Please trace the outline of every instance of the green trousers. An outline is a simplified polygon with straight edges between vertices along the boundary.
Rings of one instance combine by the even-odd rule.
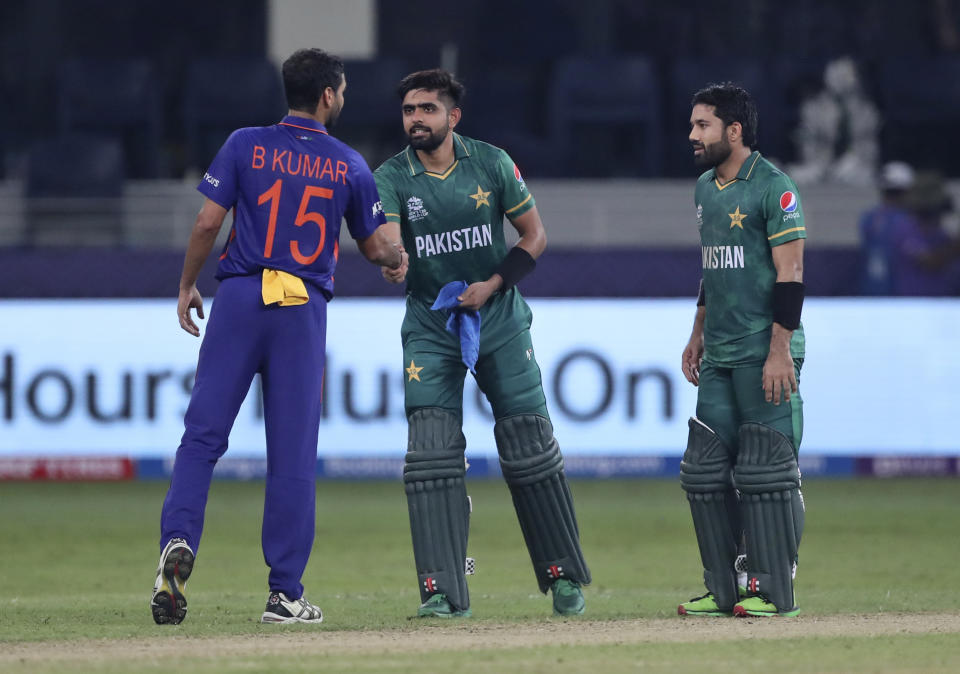
[[[540,370],[535,357],[530,332],[532,317],[529,307],[516,290],[504,294],[496,293],[480,311],[481,323],[479,357],[475,368],[477,384],[489,401],[496,419],[523,414],[535,414],[549,419]],[[448,409],[462,416],[464,379],[467,369],[461,359],[460,339],[445,329],[447,312],[430,310],[430,304],[413,296],[408,296],[401,332],[402,340],[406,414],[420,407],[436,407]]]
[[[735,368],[721,367],[704,361],[701,367],[696,414],[697,418],[712,429],[736,457],[739,429],[743,423],[754,422],[769,426],[784,434],[793,444],[795,453],[799,450],[803,429],[803,403],[799,392],[792,394],[789,403],[782,400],[778,406],[766,401],[762,385],[762,364]],[[797,378],[799,386],[802,359],[793,359]]]

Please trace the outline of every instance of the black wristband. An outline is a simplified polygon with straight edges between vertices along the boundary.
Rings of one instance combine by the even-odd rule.
[[[799,327],[800,323],[805,287],[802,282],[776,282],[774,286],[773,299],[773,321],[781,325],[788,330],[795,330]]]
[[[524,249],[518,246],[514,246],[510,250],[495,272],[503,278],[503,285],[501,290],[505,291],[511,288],[524,277],[534,270],[536,262],[532,256]]]
[[[697,307],[705,306],[705,293],[703,281],[701,278],[700,282],[697,300]]]

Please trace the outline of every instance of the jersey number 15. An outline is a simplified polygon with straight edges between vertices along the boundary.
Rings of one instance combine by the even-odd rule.
[[[324,215],[318,212],[307,210],[310,199],[316,197],[332,199],[334,194],[333,190],[329,188],[309,185],[305,186],[294,225],[301,227],[308,222],[316,224],[320,231],[319,242],[314,252],[308,256],[301,253],[298,240],[291,240],[289,245],[292,257],[300,264],[308,265],[314,262],[322,252],[325,243],[326,233],[326,221]],[[278,214],[283,183],[282,179],[277,179],[273,186],[258,197],[258,206],[270,201],[270,208],[266,240],[264,250],[264,257],[268,259],[272,256],[274,239],[276,230]]]

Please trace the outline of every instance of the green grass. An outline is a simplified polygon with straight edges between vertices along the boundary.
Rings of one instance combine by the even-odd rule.
[[[189,614],[182,626],[161,629],[152,623],[148,605],[158,553],[158,519],[166,484],[146,482],[109,484],[0,483],[0,642],[101,638],[127,639],[172,634],[193,637],[264,634],[257,622],[267,595],[266,571],[260,547],[263,483],[214,483],[208,504],[206,528],[195,571],[188,586]],[[960,605],[960,484],[955,480],[815,480],[805,485],[807,520],[797,581],[797,598],[806,616],[891,612],[958,612]],[[685,498],[676,481],[583,481],[573,483],[584,547],[595,581],[586,591],[589,619],[610,620],[674,616],[677,603],[702,592],[700,565]],[[324,631],[429,629],[429,622],[409,620],[419,602],[403,492],[400,483],[319,483],[317,536],[304,580],[308,597],[325,609]],[[469,553],[477,558],[478,572],[470,581],[474,625],[514,622],[533,625],[550,619],[550,601],[538,593],[506,487],[497,481],[473,481],[468,488],[474,504]],[[595,667],[598,659],[613,666],[658,671],[715,662],[717,651],[668,643],[619,646],[557,647],[541,653],[537,648],[471,652],[473,671],[504,671],[503,666],[541,672],[543,663],[562,658],[575,670],[577,661]],[[956,635],[897,635],[888,655],[869,638],[838,637],[833,648],[838,653],[859,654],[894,671],[937,668],[937,654],[960,666]],[[390,655],[395,667],[359,659],[327,671],[398,671],[415,656]],[[225,671],[227,662],[212,661],[209,668],[192,671]],[[786,647],[819,649],[812,638]],[[740,646],[723,643],[715,647],[735,655]],[[940,640],[954,643],[952,651],[940,648]],[[258,658],[246,658],[244,667],[254,667]],[[288,633],[319,629],[294,626]]]

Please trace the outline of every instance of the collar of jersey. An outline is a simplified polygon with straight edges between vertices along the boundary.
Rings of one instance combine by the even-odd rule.
[[[405,150],[405,153],[410,171],[410,175],[413,176],[423,173],[443,179],[447,177],[461,159],[470,158],[470,153],[462,139],[458,134],[454,133],[454,146],[455,160],[445,173],[439,174],[433,172],[427,171],[418,157],[414,149],[408,145]]]
[[[721,185],[717,179],[716,172],[714,168],[714,182],[718,190],[722,190],[740,180],[749,180],[757,163],[761,157],[760,151],[753,151],[749,157],[744,162],[735,178],[728,182]]]
[[[308,130],[326,134],[328,133],[324,125],[312,119],[292,115],[288,115],[278,124],[285,126]]]

